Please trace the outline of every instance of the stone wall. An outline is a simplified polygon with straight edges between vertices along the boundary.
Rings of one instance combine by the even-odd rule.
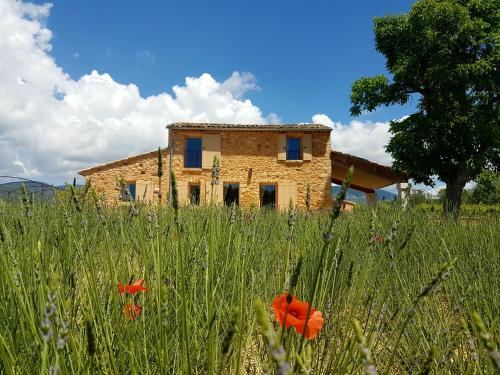
[[[80,174],[85,175],[86,179],[91,181],[92,186],[96,188],[97,193],[104,196],[106,204],[120,204],[120,193],[117,187],[117,179],[121,178],[125,181],[129,182],[139,180],[151,181],[155,189],[159,187],[159,180],[157,176],[157,168],[158,162],[157,151],[118,161],[98,167],[92,168],[89,174]],[[162,202],[168,201],[168,194],[165,193],[168,191],[168,151],[163,150],[163,165],[164,175],[161,182],[163,194]],[[155,194],[153,200],[158,202],[158,195]]]
[[[312,161],[294,161],[278,160],[278,131],[212,131],[221,135],[220,183],[240,183],[240,207],[247,208],[260,205],[259,189],[261,184],[276,184],[280,182],[296,182],[297,207],[305,209],[307,183],[311,188],[311,208],[315,209],[328,207],[332,204],[331,187],[330,132],[312,132]],[[121,176],[126,181],[143,180],[153,181],[154,188],[158,187],[156,151],[91,169],[86,175],[99,192],[105,193],[107,203],[116,203],[120,193],[115,189],[117,176]],[[206,186],[211,180],[211,169],[184,169],[184,152],[185,138],[199,136],[203,133],[184,130],[171,130],[173,150],[173,168],[179,181],[186,183],[200,183],[202,204],[208,192]],[[164,175],[162,179],[163,201],[168,201],[168,186],[169,152],[164,150]],[[300,133],[288,133],[286,135],[300,135]],[[158,199],[156,194],[154,200]]]
[[[279,132],[271,131],[241,131],[232,130],[216,132],[221,136],[220,182],[240,183],[240,207],[247,208],[260,205],[259,188],[261,183],[277,183],[281,181],[296,182],[297,186],[297,207],[305,208],[306,191],[308,182],[311,187],[311,207],[316,209],[331,206],[331,185],[330,136],[329,132],[312,132],[312,152],[313,156],[311,161],[278,161],[278,138]],[[172,130],[173,147],[173,165],[178,180],[193,183],[200,182],[202,201],[205,194],[206,182],[211,181],[211,169],[190,170],[183,168],[185,137],[201,136],[201,133],[184,130]]]

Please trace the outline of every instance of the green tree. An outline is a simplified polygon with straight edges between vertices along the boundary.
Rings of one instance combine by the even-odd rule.
[[[376,47],[386,58],[386,67],[393,77],[391,81],[384,75],[359,79],[353,84],[351,96],[351,115],[359,115],[364,111],[372,111],[381,105],[405,104],[411,99],[417,100],[416,112],[403,119],[391,122],[390,129],[392,136],[387,148],[394,158],[394,168],[405,172],[417,182],[434,186],[432,176],[438,176],[446,185],[445,214],[459,214],[462,192],[466,183],[472,180],[488,165],[498,166],[500,162],[499,99],[500,75],[500,52],[498,46],[500,39],[500,0],[418,0],[407,14],[385,16],[374,20]]]
[[[476,180],[476,186],[473,191],[471,199],[473,203],[484,204],[496,204],[500,203],[500,174],[495,172],[486,170],[481,173]]]
[[[473,203],[472,200],[472,190],[470,189],[463,189],[462,194],[462,195],[461,199],[462,203],[467,204]]]
[[[463,189],[461,199],[462,204],[467,204],[474,203],[472,199],[472,191],[474,190],[468,189]],[[444,205],[446,202],[446,188],[443,188],[438,191],[438,200]]]
[[[433,203],[436,199],[431,195],[423,190],[421,189],[415,189],[417,190],[412,190],[410,195],[409,200],[410,205],[415,206],[415,205]]]

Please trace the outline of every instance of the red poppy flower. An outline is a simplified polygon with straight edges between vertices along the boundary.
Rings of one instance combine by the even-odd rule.
[[[276,317],[281,326],[289,327],[293,325],[299,334],[303,334],[304,330],[307,311],[309,307],[308,303],[299,300],[294,295],[288,307],[288,312],[286,312],[287,304],[287,298],[288,292],[274,298],[272,306]],[[324,320],[321,312],[311,308],[310,312],[310,316],[307,323],[307,328],[304,336],[308,339],[313,339],[317,336],[323,325]],[[285,314],[286,313],[286,322],[285,320]]]
[[[126,317],[130,320],[135,320],[140,313],[141,309],[142,308],[138,305],[132,304],[125,304],[124,306],[124,310],[123,310]]]
[[[120,295],[121,294],[125,293],[130,294],[134,294],[141,291],[147,291],[150,289],[143,287],[144,279],[138,279],[134,284],[130,285],[124,285],[118,282],[118,287]]]

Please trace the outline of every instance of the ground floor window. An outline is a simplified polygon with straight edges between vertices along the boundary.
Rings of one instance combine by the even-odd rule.
[[[120,189],[120,200],[125,201],[135,200],[136,198],[136,185],[135,181],[133,182],[128,182],[124,184],[122,182],[122,185]]]
[[[272,184],[266,184],[260,186],[260,203],[261,207],[274,208],[276,207],[276,185]]]
[[[239,205],[239,184],[237,183],[227,183],[223,185],[223,192],[224,202],[226,206],[237,205]]]
[[[189,200],[192,205],[199,205],[200,203],[200,184],[190,184],[189,187]]]

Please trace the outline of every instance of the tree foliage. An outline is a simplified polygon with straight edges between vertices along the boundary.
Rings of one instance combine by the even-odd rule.
[[[392,137],[387,147],[394,159],[394,168],[405,172],[418,183],[433,185],[432,176],[437,176],[447,184],[446,199],[446,210],[457,212],[460,206],[460,199],[463,188],[467,182],[472,180],[487,166],[500,166],[499,92],[500,88],[500,52],[498,46],[500,39],[500,0],[418,0],[408,14],[385,16],[374,20],[376,47],[385,57],[387,69],[392,74],[392,81],[383,75],[361,78],[353,84],[351,96],[351,113],[358,116],[363,111],[372,111],[381,105],[405,104],[411,100],[417,100],[416,112],[403,119],[391,122],[390,130]]]
[[[500,175],[492,171],[485,171],[480,174],[476,180],[476,186],[472,192],[471,199],[472,203],[483,204],[500,204]]]

